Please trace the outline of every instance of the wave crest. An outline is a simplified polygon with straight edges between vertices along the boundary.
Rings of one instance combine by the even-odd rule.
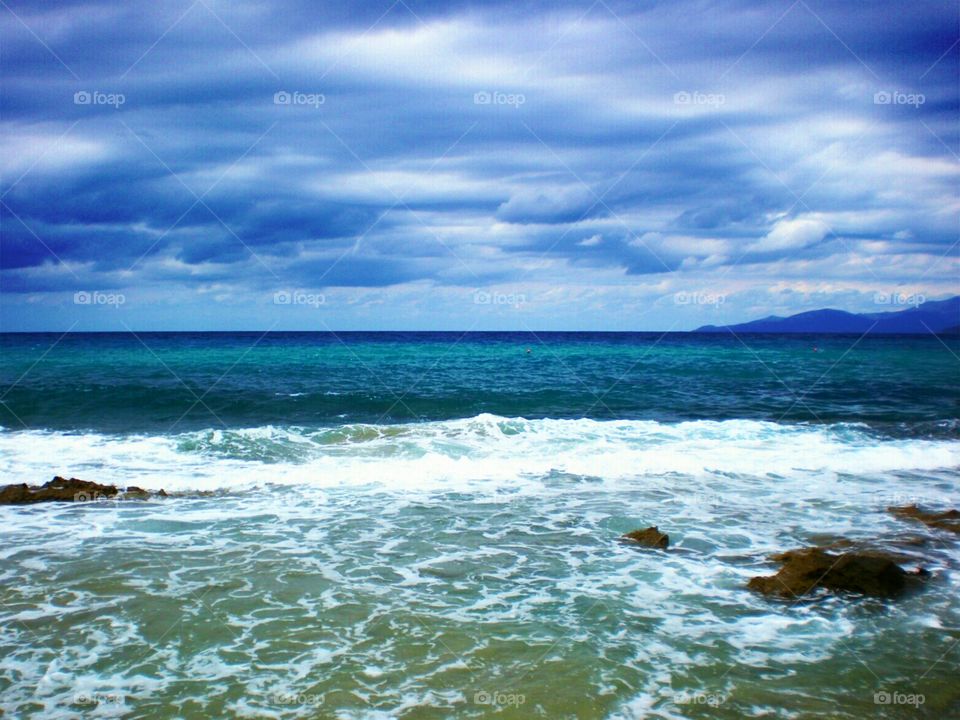
[[[118,435],[28,431],[0,433],[3,471],[18,481],[35,482],[55,473],[90,477],[99,481],[179,489],[210,489],[272,483],[301,483],[320,486],[375,483],[398,486],[483,481],[509,482],[558,474],[607,480],[675,474],[693,476],[734,474],[754,477],[891,473],[899,471],[956,468],[960,462],[960,444],[952,440],[883,438],[863,424],[787,425],[751,420],[697,421],[674,423],[637,420],[616,421],[508,418],[485,414],[459,420],[396,425],[351,424],[319,428],[269,426],[241,429],[211,429],[171,435]]]

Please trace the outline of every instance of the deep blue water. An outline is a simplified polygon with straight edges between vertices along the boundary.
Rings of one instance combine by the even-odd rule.
[[[811,423],[862,422],[889,433],[955,434],[960,405],[960,340],[930,337],[785,336],[634,333],[249,333],[8,334],[0,336],[0,424],[6,427],[145,432],[285,424],[317,426],[354,422],[386,423],[463,418],[485,413],[508,417],[544,418],[649,419],[665,422],[695,419],[745,419]]]

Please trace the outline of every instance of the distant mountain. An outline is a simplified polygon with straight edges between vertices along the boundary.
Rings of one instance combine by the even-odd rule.
[[[778,333],[817,333],[926,334],[932,332],[940,334],[957,334],[960,330],[960,295],[946,300],[925,302],[918,306],[899,311],[859,314],[832,309],[824,309],[805,312],[787,317],[774,316],[739,324],[724,326],[709,325],[698,328],[695,332]]]

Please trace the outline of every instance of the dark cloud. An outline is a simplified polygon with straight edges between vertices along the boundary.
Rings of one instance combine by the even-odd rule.
[[[4,293],[48,292],[59,283],[159,284],[175,297],[222,283],[257,289],[284,283],[326,287],[382,288],[411,283],[469,287],[550,272],[554,284],[599,283],[725,267],[724,276],[772,283],[788,262],[835,262],[844,282],[873,282],[889,257],[890,272],[947,283],[957,229],[958,88],[957,9],[938,2],[843,4],[812,0],[787,6],[779,2],[362,3],[349,6],[293,0],[278,3],[12,2],[0,12],[2,147],[0,279]]]

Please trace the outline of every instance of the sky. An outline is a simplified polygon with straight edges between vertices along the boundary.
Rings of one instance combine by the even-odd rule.
[[[345,2],[201,0],[98,2],[0,0],[0,330],[630,330],[684,330],[824,307],[873,313],[960,294],[960,11],[956,2],[687,1],[649,2]]]

